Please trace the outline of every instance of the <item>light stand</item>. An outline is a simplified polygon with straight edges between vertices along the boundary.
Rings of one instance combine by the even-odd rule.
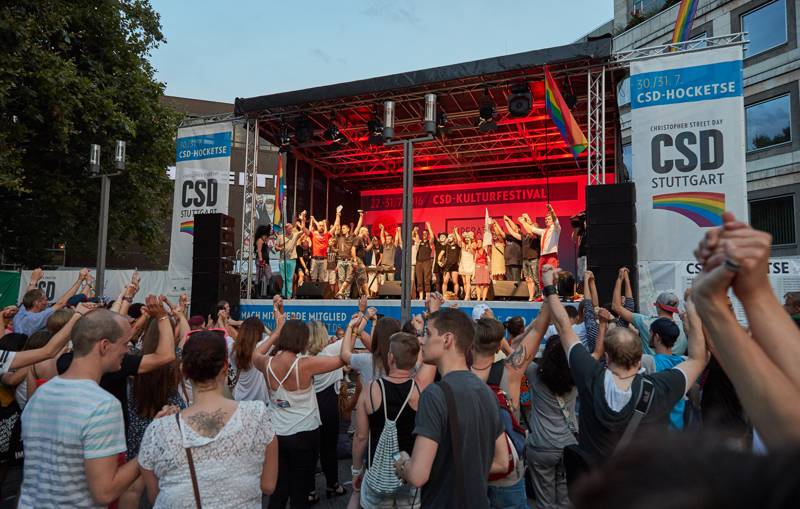
[[[403,209],[402,230],[403,237],[402,244],[403,263],[401,269],[401,316],[403,324],[411,318],[411,279],[414,275],[409,273],[412,267],[411,252],[411,238],[413,215],[413,166],[414,162],[413,147],[415,143],[433,141],[436,128],[436,96],[432,94],[425,94],[425,116],[424,123],[426,134],[409,139],[393,140],[394,132],[394,117],[395,105],[394,101],[385,101],[384,106],[384,146],[403,145]]]
[[[90,148],[89,166],[91,174],[89,178],[101,178],[101,196],[98,241],[95,296],[102,298],[104,290],[104,276],[106,261],[108,219],[110,192],[110,177],[120,175],[125,169],[125,160],[126,142],[117,139],[114,159],[116,172],[104,174],[100,172],[100,145],[92,144]]]

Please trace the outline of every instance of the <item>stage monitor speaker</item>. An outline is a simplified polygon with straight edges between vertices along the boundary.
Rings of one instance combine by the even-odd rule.
[[[378,298],[393,299],[400,299],[402,295],[401,281],[385,281],[380,287],[377,294]]]
[[[334,297],[328,284],[324,282],[314,282],[308,281],[298,288],[294,296],[299,299],[329,299]]]
[[[493,281],[490,287],[490,293],[488,297],[491,300],[518,300],[527,299],[528,296],[527,291],[527,286],[524,290],[524,296],[517,296],[518,286],[525,286],[524,282],[507,281],[501,280],[499,281]]]
[[[237,274],[230,274],[215,272],[193,272],[192,277],[191,315],[199,314],[206,317],[221,299],[229,302],[232,308],[238,308],[240,301],[240,287],[241,277]],[[238,316],[238,314],[231,313],[234,317]]]

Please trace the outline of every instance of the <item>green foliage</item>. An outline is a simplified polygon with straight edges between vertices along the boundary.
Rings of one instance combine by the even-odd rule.
[[[156,81],[148,59],[150,51],[164,41],[158,16],[147,0],[11,0],[0,3],[0,183],[4,214],[2,220],[3,249],[8,257],[29,266],[37,264],[54,242],[66,242],[72,252],[95,253],[100,179],[90,179],[87,166],[90,143],[101,145],[103,171],[112,172],[115,139],[127,141],[127,171],[112,180],[109,223],[109,249],[134,240],[152,254],[164,241],[161,225],[169,210],[170,184],[164,170],[175,161],[175,132],[180,116],[159,103],[165,85]]]

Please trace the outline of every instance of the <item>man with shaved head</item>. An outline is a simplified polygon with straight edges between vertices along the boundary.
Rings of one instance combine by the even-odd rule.
[[[132,331],[127,319],[121,315],[104,309],[84,312],[72,329],[73,359],[66,371],[38,388],[27,404],[22,415],[22,436],[25,454],[24,476],[19,507],[103,507],[114,502],[138,477],[138,461],[133,460],[119,467],[118,455],[126,450],[122,408],[118,399],[98,385],[103,375],[120,370]],[[159,328],[172,330],[162,303],[157,297],[148,296],[147,310],[152,319],[159,321]]]

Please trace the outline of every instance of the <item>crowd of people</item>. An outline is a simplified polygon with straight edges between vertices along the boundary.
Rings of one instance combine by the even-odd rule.
[[[294,223],[286,223],[279,234],[274,235],[271,226],[263,225],[256,232],[256,297],[267,298],[278,292],[285,298],[292,298],[307,281],[328,285],[331,294],[340,299],[376,296],[382,284],[399,278],[402,265],[402,228],[398,226],[392,230],[381,223],[372,225],[372,230],[365,224],[365,212],[360,210],[357,224],[342,223],[342,206],[338,206],[334,221],[319,220],[303,211]],[[504,215],[501,224],[491,218],[485,226],[486,236],[454,228],[452,232],[435,233],[430,223],[411,227],[412,297],[424,300],[432,292],[440,293],[448,300],[487,300],[492,281],[525,282],[529,301],[542,300],[541,267],[546,263],[558,268],[558,249],[561,227],[553,207],[548,203],[543,228],[525,213],[515,221]],[[273,275],[270,265],[270,257],[277,258],[279,265],[278,273]],[[270,283],[273,276],[280,277],[280,284]]]
[[[1,506],[29,508],[68,507],[260,507],[305,508],[319,501],[315,469],[320,463],[327,498],[349,496],[349,508],[529,508],[594,507],[791,507],[800,495],[792,473],[800,441],[800,330],[797,325],[799,294],[788,294],[782,307],[767,280],[771,238],[726,214],[722,227],[710,229],[695,253],[704,270],[681,300],[670,292],[658,296],[656,317],[635,313],[628,270],[620,267],[611,303],[600,306],[594,274],[585,271],[580,305],[563,304],[555,287],[558,270],[551,252],[535,273],[544,300],[536,319],[527,325],[519,316],[500,323],[486,305],[472,316],[446,304],[442,293],[425,291],[426,312],[404,323],[382,314],[363,296],[345,329],[331,337],[324,322],[304,322],[286,315],[281,295],[273,298],[275,326],[271,331],[255,316],[236,321],[223,301],[210,317],[192,316],[185,294],[176,303],[152,294],[135,303],[139,287],[137,274],[113,302],[91,296],[87,269],[52,306],[37,285],[43,274],[37,269],[20,305],[0,312],[5,334],[0,341],[2,436],[0,443]],[[278,248],[287,249],[307,234],[312,238],[311,279],[332,271],[347,285],[361,258],[338,259],[334,270],[320,247],[351,255],[362,232],[335,221],[331,227],[312,218],[309,230],[301,213],[296,232],[288,226]],[[454,262],[445,237],[440,256],[432,230],[417,236],[417,273],[425,280],[436,257]],[[339,479],[338,460],[343,442],[349,445],[353,479]],[[727,293],[732,289],[747,314],[747,328],[737,322]],[[477,269],[483,247],[469,248]],[[464,252],[465,238],[454,231],[455,244]],[[522,272],[533,276],[534,265],[522,262]]]

